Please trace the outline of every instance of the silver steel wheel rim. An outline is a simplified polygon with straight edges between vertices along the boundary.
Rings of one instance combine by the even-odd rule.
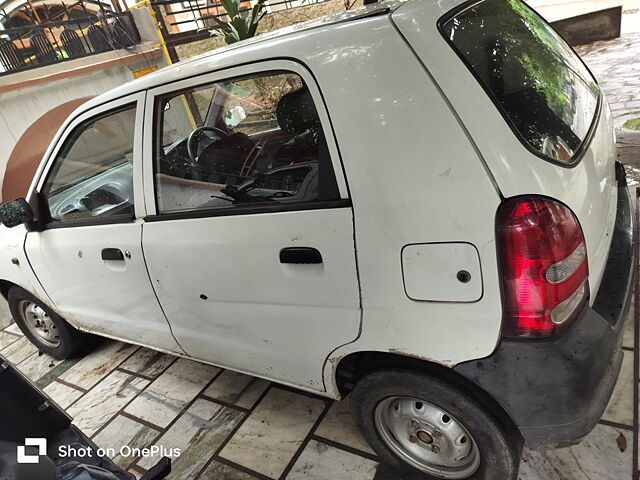
[[[44,309],[38,305],[27,300],[22,300],[19,305],[19,310],[22,316],[23,321],[30,333],[46,346],[54,348],[60,345],[61,341],[55,324]]]
[[[374,415],[376,428],[385,444],[399,457],[407,463],[423,472],[440,478],[454,480],[466,479],[475,473],[480,465],[480,453],[476,442],[462,423],[449,413],[430,403],[420,399],[409,397],[390,397],[378,403]]]

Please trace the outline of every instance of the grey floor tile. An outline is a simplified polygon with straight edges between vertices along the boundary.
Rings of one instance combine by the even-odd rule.
[[[13,322],[11,314],[8,304],[4,297],[0,297],[0,330],[5,328]]]
[[[124,362],[121,364],[121,368],[144,375],[151,378],[155,378],[161,374],[177,357],[146,348],[140,348],[137,352]]]
[[[170,479],[178,480],[195,478],[195,476],[228,437],[245,414],[240,411],[202,399],[198,399],[184,412],[165,434],[156,441],[155,445],[168,449],[180,449],[180,456],[172,461],[172,473]],[[154,465],[161,457],[145,457],[137,463],[142,467],[147,469]]]
[[[612,396],[610,400],[607,408],[602,418],[609,421],[631,426],[633,425],[633,412],[634,378],[633,363],[634,353],[629,351],[625,351],[622,367]]]
[[[7,347],[2,351],[2,355],[10,362],[16,365],[20,363],[30,356],[39,351],[26,337],[21,337],[21,338]]]
[[[16,341],[21,337],[14,335],[1,331],[3,332],[0,332],[0,354],[2,354],[2,350]]]
[[[194,399],[208,384],[221,369],[185,359],[179,359],[161,375],[134,401],[124,410],[130,414],[164,428],[168,426],[180,413],[188,403]]]
[[[272,478],[278,478],[289,463],[325,407],[325,401],[273,387],[266,395],[221,452],[220,456]]]
[[[4,332],[6,332],[21,336],[23,336],[23,332],[20,329],[16,323],[11,323],[9,326],[4,329]]]
[[[67,411],[74,419],[74,424],[89,436],[93,435],[128,403],[139,394],[149,384],[148,380],[118,371],[114,371],[106,377]]]
[[[66,409],[74,402],[82,396],[83,392],[80,391],[63,384],[54,381],[42,390],[53,399],[61,408]]]
[[[72,358],[64,360],[53,368],[51,369],[36,382],[36,384],[39,388],[43,388],[47,386],[79,361],[82,359],[78,358]]]
[[[55,359],[41,352],[35,352],[17,365],[18,369],[32,381],[35,383],[50,372],[57,366],[63,362],[62,360]]]
[[[94,441],[100,448],[112,450],[109,453],[110,458],[121,468],[125,469],[137,458],[133,449],[142,449],[150,446],[159,434],[158,431],[124,416],[119,415],[94,437]],[[110,453],[115,451],[115,456]]]
[[[61,375],[60,379],[77,386],[88,390],[99,382],[139,347],[114,341],[107,341],[74,365]]]
[[[199,480],[256,480],[255,476],[249,474],[215,461],[213,461],[202,474],[199,478]]]
[[[327,414],[320,424],[315,434],[328,439],[371,454],[375,454],[355,424],[351,415],[350,402],[350,397],[348,397],[339,402],[334,402]]]
[[[205,394],[211,397],[243,408],[250,409],[269,386],[270,382],[265,380],[250,376],[228,370],[224,370],[206,390]]]
[[[354,480],[372,480],[376,474],[378,463],[360,456],[350,453],[316,441],[311,440],[294,465],[286,480],[333,480],[339,478]]]
[[[537,452],[525,451],[520,468],[519,480],[627,480],[632,478],[632,463],[633,437],[632,432],[599,424],[580,444],[572,447]],[[627,446],[625,451],[621,452],[617,440],[620,434],[625,435]]]

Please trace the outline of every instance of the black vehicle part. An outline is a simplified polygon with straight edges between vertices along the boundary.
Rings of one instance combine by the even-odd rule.
[[[0,356],[0,433],[0,478],[12,478],[16,480],[47,480],[53,465],[58,472],[72,471],[75,465],[81,471],[103,472],[104,477],[86,477],[106,480],[110,478],[105,471],[118,480],[135,480],[134,476],[118,467],[112,460],[107,457],[96,455],[100,448],[72,423],[72,419],[45,394],[34,385],[3,357]],[[31,465],[15,463],[18,446],[24,446],[27,438],[46,438],[46,455],[41,455],[37,448],[31,452],[32,447],[26,447],[26,454],[40,456],[39,463]],[[163,480],[170,472],[170,459],[163,458],[141,478],[145,480]],[[80,459],[59,455],[61,446],[72,446],[85,449],[88,454]],[[96,468],[84,468],[83,465]]]

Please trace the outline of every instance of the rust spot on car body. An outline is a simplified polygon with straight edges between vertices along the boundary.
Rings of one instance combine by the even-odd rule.
[[[389,352],[390,353],[410,357],[429,362],[438,364],[443,366],[447,368],[452,368],[456,365],[446,362],[448,361],[441,361],[425,356],[423,356],[396,349],[390,349]]]

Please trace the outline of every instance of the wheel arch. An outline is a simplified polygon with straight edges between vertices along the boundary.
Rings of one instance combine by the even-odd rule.
[[[18,285],[12,282],[5,280],[0,279],[0,293],[4,299],[8,301],[8,296],[10,289]]]
[[[449,367],[431,360],[391,352],[373,351],[358,351],[350,354],[340,359],[335,370],[335,381],[341,395],[346,397],[360,379],[369,374],[381,370],[398,369],[427,374],[449,383],[462,390],[472,398],[480,402],[502,425],[523,438],[520,430],[500,403],[483,389]]]

